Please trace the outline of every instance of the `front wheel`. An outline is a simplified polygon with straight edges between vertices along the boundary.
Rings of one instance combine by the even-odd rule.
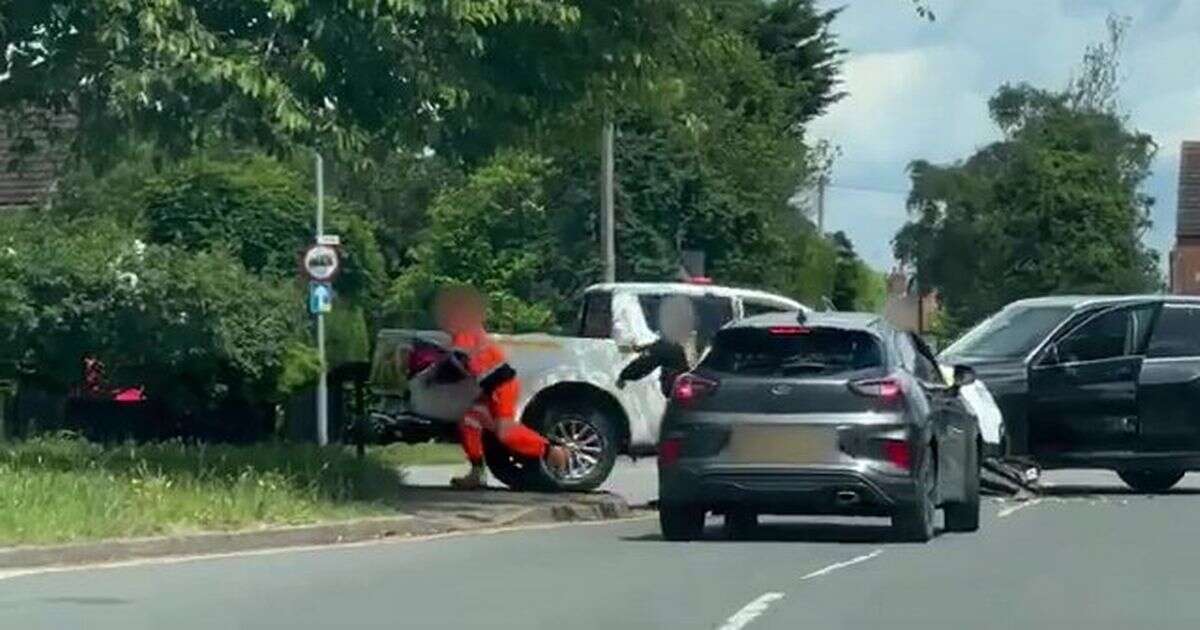
[[[1186,472],[1175,470],[1158,471],[1150,470],[1126,470],[1118,472],[1119,477],[1129,486],[1136,491],[1147,493],[1160,493],[1169,490],[1181,480]]]
[[[553,472],[543,460],[533,467],[531,480],[538,489],[549,491],[585,492],[597,488],[607,479],[615,464],[618,455],[619,441],[616,421],[606,412],[586,400],[571,401],[559,399],[548,402],[542,413],[531,421],[531,426],[552,442],[567,447],[570,453],[566,470]]]

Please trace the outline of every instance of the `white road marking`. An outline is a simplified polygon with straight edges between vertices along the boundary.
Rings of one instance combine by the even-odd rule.
[[[783,598],[785,594],[777,592],[769,592],[760,596],[729,617],[719,628],[719,630],[739,630],[743,628],[755,619],[765,613],[771,603]]]
[[[1037,498],[1014,505],[1001,510],[998,514],[998,518],[1005,518],[1021,510],[1041,503],[1043,499]]]
[[[883,549],[876,549],[875,551],[846,561],[833,564],[805,575],[800,579],[803,581],[823,576],[838,570],[844,568],[868,561],[882,554]]]
[[[348,543],[335,543],[245,550],[241,551],[134,559],[103,563],[6,569],[0,569],[0,581],[14,579],[33,575],[107,570],[143,566],[153,566],[247,557],[343,550],[379,545],[390,545],[477,535],[492,535],[515,532],[585,526],[596,526],[620,524],[652,519],[655,515],[636,515],[630,517],[597,521],[574,522],[570,521],[529,525],[505,526],[414,536],[389,537]]]

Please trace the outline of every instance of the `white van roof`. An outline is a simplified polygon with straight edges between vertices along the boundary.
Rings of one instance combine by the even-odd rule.
[[[670,294],[696,296],[712,295],[731,298],[735,297],[769,303],[796,310],[812,311],[809,307],[787,297],[763,291],[697,283],[671,282],[656,283],[650,282],[623,282],[591,285],[584,293],[603,291],[608,292],[621,292],[637,294]]]

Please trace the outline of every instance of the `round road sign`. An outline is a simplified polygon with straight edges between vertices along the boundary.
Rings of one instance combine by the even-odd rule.
[[[338,272],[340,267],[339,255],[335,247],[328,245],[316,244],[306,250],[303,257],[303,268],[310,280],[317,282],[327,282],[334,278]]]

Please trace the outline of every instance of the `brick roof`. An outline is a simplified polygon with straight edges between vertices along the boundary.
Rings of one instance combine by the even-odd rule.
[[[1186,141],[1182,143],[1179,177],[1177,227],[1177,237],[1200,237],[1200,141]]]
[[[53,147],[49,139],[49,133],[41,120],[25,132],[26,136],[35,143],[36,148],[33,153],[22,155],[19,144],[22,140],[19,134],[9,135],[6,124],[0,124],[0,208],[34,206],[44,203],[61,171],[67,153],[61,148]],[[73,125],[73,118],[66,114],[49,116],[49,125],[61,131],[70,129]]]

